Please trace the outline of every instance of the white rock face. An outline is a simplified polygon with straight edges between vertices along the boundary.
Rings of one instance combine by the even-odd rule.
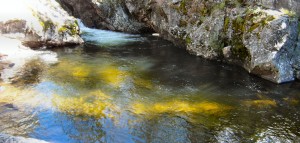
[[[63,10],[59,4],[54,0],[26,0],[22,1],[18,0],[12,0],[8,1],[0,0],[2,3],[0,6],[0,34],[7,37],[14,38],[21,40],[26,44],[31,47],[39,47],[44,45],[49,46],[61,46],[73,44],[80,44],[84,42],[79,35],[79,29],[77,21],[74,17],[70,16],[67,12]]]
[[[56,53],[45,51],[35,51],[29,48],[39,48],[45,46],[64,46],[84,43],[80,36],[80,32],[77,20],[71,16],[64,10],[61,7],[55,0],[5,0],[0,0],[1,3],[0,8],[0,54],[5,55],[0,57],[0,74],[2,79],[7,82],[18,73],[20,69],[22,69],[26,62],[36,59],[40,59],[47,64],[57,63],[57,57]]]

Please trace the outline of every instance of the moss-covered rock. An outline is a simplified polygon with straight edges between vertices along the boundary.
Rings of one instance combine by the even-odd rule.
[[[43,46],[61,46],[73,44],[80,44],[84,42],[79,35],[79,28],[76,18],[72,17],[65,11],[61,7],[55,0],[43,1],[38,0],[26,1],[22,1],[12,0],[3,5],[3,8],[7,9],[8,6],[10,9],[14,9],[15,3],[19,3],[20,7],[20,11],[0,11],[3,12],[1,15],[8,15],[10,16],[0,18],[0,31],[3,36],[8,36],[11,38],[15,38],[20,40],[27,46],[35,48]],[[64,27],[65,29],[61,28]]]
[[[293,80],[295,77],[295,69],[291,65],[293,57],[292,54],[295,49],[295,45],[298,35],[295,35],[298,21],[296,20],[300,13],[299,8],[300,3],[295,0],[288,1],[280,0],[276,1],[236,0],[220,0],[216,1],[202,0],[107,0],[87,2],[83,0],[79,1],[83,5],[78,5],[77,2],[70,0],[59,0],[70,13],[82,18],[87,26],[134,33],[146,31],[140,30],[146,27],[160,34],[164,38],[171,41],[177,45],[182,47],[186,47],[189,52],[195,55],[210,59],[216,59],[239,65],[243,67],[250,72],[272,81],[279,83]],[[67,31],[67,27],[63,27],[60,31]],[[277,3],[281,3],[281,7]],[[286,8],[281,10],[279,8]],[[89,11],[82,11],[87,9]]]

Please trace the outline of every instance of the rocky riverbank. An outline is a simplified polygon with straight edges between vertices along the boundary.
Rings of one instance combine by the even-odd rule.
[[[64,46],[82,44],[83,42],[80,36],[80,31],[77,20],[71,16],[54,0],[34,0],[28,1],[10,0],[1,5],[0,6],[0,55],[1,53],[0,66],[1,77],[5,80],[11,79],[13,75],[19,72],[18,70],[29,60],[40,58],[45,62],[50,64],[56,62],[56,54],[52,52],[40,51],[35,51],[30,48],[35,48],[59,46]]]
[[[0,142],[7,143],[30,143],[28,142],[33,143],[48,143],[48,142],[40,140],[30,138],[18,137],[5,134],[0,134]]]
[[[299,75],[300,44],[298,39],[299,35],[299,24],[298,17],[300,13],[300,2],[294,0],[290,1],[255,1],[251,0],[241,1],[237,0],[233,1],[226,0],[216,1],[192,0],[169,0],[165,1],[159,0],[105,0],[101,1],[69,0],[59,0],[63,7],[71,14],[82,19],[87,26],[105,29],[135,33],[141,33],[154,31],[159,33],[162,37],[171,41],[180,47],[184,47],[192,54],[209,59],[217,60],[221,60],[228,63],[240,65],[250,72],[268,80],[278,83],[281,83],[295,80]]]

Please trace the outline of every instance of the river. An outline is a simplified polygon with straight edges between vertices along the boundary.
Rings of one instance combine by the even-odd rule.
[[[45,141],[59,143],[76,142],[141,143],[145,142],[162,143],[216,142],[300,142],[300,83],[296,82],[280,85],[274,84],[249,74],[241,68],[219,62],[209,61],[189,54],[183,49],[178,48],[169,42],[157,37],[149,35],[133,35],[108,31],[91,29],[82,27],[82,36],[87,44],[75,47],[54,48],[50,49],[58,54],[58,63],[51,65],[47,65],[38,60],[29,60],[21,77],[15,79],[13,86],[5,84],[1,87],[0,106],[0,133],[37,139]]]

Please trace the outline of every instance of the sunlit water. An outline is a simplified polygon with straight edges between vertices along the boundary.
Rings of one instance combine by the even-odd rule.
[[[85,28],[83,34],[87,45],[70,48],[68,47],[52,50],[58,53],[59,63],[49,66],[37,61],[28,61],[27,69],[22,78],[16,78],[13,85],[3,85],[0,89],[0,132],[11,135],[35,138],[41,140],[60,143],[71,142],[90,142],[129,143],[133,142],[174,143],[201,142],[300,142],[300,86],[299,82],[281,85],[277,85],[250,75],[240,68],[216,62],[209,61],[190,55],[183,49],[179,49],[170,43],[157,37],[125,34],[89,29]],[[28,74],[28,71],[35,74]]]

